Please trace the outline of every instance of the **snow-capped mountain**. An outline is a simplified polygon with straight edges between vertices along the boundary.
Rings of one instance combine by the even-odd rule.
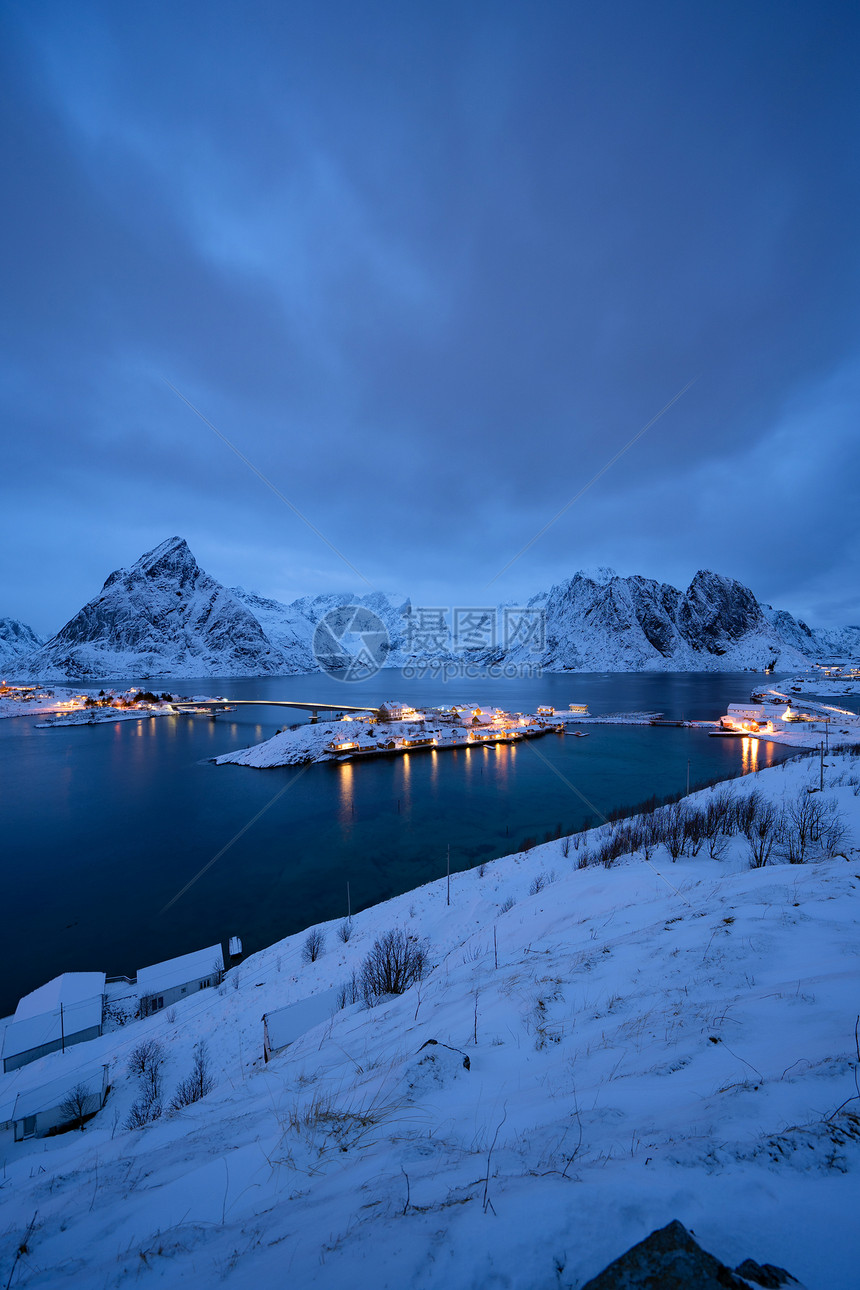
[[[43,641],[30,627],[19,620],[10,618],[0,618],[0,671],[10,665],[16,664],[23,658],[39,648]]]
[[[175,536],[141,557],[132,567],[111,574],[101,591],[45,645],[20,623],[0,628],[0,658],[19,675],[79,678],[127,675],[177,677],[287,675],[317,671],[312,642],[319,619],[332,610],[355,604],[375,613],[386,629],[385,666],[396,667],[456,658],[450,639],[437,645],[409,635],[412,601],[402,595],[333,593],[303,597],[288,605],[239,588],[227,589],[201,569],[184,540]],[[848,627],[839,632],[817,631],[787,612],[764,605],[741,583],[709,571],[699,571],[685,591],[640,576],[622,577],[602,567],[589,574],[581,572],[530,599],[528,608],[544,612],[545,641],[466,650],[470,663],[531,663],[549,671],[636,670],[697,671],[803,667],[812,659],[836,653],[860,653],[860,628]]]
[[[278,674],[295,670],[268,638],[256,617],[235,597],[200,568],[185,541],[175,536],[141,557],[131,568],[117,570],[108,577],[100,593],[86,604],[51,640],[24,660],[28,673],[46,676],[95,677],[118,675],[204,676]]]
[[[548,671],[633,670],[735,670],[773,665],[782,668],[799,666],[827,651],[828,643],[785,611],[773,611],[760,605],[750,590],[736,581],[708,571],[698,572],[685,592],[642,576],[620,577],[602,569],[600,579],[579,574],[530,600],[529,607],[545,611],[546,646],[538,656],[541,666]],[[527,644],[507,653],[506,660],[524,661],[535,658]]]

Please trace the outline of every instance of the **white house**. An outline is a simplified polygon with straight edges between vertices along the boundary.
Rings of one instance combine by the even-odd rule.
[[[332,988],[311,997],[269,1012],[263,1015],[264,1058],[267,1062],[272,1055],[276,1055],[308,1031],[329,1020],[337,1008],[338,988]]]
[[[108,1066],[105,1064],[71,1071],[48,1083],[23,1091],[17,1095],[11,1114],[14,1140],[19,1141],[29,1138],[46,1136],[52,1132],[74,1125],[79,1118],[88,1119],[103,1107],[108,1093]]]
[[[389,700],[382,703],[378,710],[378,715],[380,720],[387,721],[402,720],[404,713],[404,705],[398,701]]]
[[[761,705],[730,703],[727,708],[727,714],[731,719],[739,721],[747,720],[756,721],[765,720],[766,718],[764,707]]]
[[[97,1037],[102,1033],[105,986],[105,974],[96,972],[62,974],[20,1000],[14,1016],[3,1031],[2,1052],[4,1072],[12,1071],[48,1054]]]
[[[200,990],[220,983],[225,968],[221,943],[141,969],[137,972],[137,988],[140,1001],[140,1015],[145,1018]]]

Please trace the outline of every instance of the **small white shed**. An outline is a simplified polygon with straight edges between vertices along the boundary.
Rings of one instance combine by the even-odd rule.
[[[141,1017],[147,1017],[202,989],[218,985],[222,979],[224,968],[223,952],[220,943],[215,945],[138,970],[137,981]]]
[[[71,1071],[53,1081],[22,1092],[16,1098],[12,1118],[15,1141],[44,1136],[71,1126],[80,1120],[90,1118],[104,1106],[108,1091],[108,1066],[104,1064]]]
[[[278,1054],[304,1034],[329,1020],[337,1009],[338,988],[333,988],[263,1015],[264,1056],[266,1061],[272,1056]]]

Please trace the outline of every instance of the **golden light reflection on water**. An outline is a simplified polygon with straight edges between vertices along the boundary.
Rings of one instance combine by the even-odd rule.
[[[347,761],[337,763],[338,775],[338,818],[341,824],[351,823],[354,816],[354,768],[352,763]]]
[[[757,738],[745,736],[741,741],[741,753],[742,773],[746,774],[758,768],[759,742]]]

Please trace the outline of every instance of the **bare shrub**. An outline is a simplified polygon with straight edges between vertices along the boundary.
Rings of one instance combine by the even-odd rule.
[[[364,1000],[370,1007],[386,995],[401,994],[413,984],[421,980],[427,970],[427,951],[416,939],[401,929],[392,929],[378,939],[360,967],[358,984]]]
[[[125,1121],[125,1129],[132,1130],[142,1128],[160,1118],[162,1111],[161,1103],[156,1104],[148,1103],[143,1097],[133,1103]]]
[[[793,864],[801,864],[807,860],[814,843],[820,839],[823,830],[828,821],[825,803],[821,797],[803,794],[787,804],[784,810],[784,827],[781,851],[782,856]]]
[[[215,1086],[215,1081],[209,1067],[207,1043],[203,1039],[195,1045],[192,1073],[180,1082],[170,1104],[170,1111],[176,1111],[199,1100],[211,1092]]]
[[[348,918],[339,925],[337,932],[339,939],[344,943],[348,943],[352,934],[352,922],[351,918]]]
[[[570,854],[571,844],[571,836],[565,836],[561,842],[561,850],[563,858],[568,858]]]
[[[650,861],[657,848],[663,841],[661,822],[656,812],[652,812],[642,818],[641,827],[641,837],[639,846],[646,861]]]
[[[757,788],[748,794],[735,797],[733,804],[734,828],[749,837],[753,829],[757,815],[761,807],[763,800],[762,796]]]
[[[301,952],[302,961],[306,964],[314,962],[320,958],[324,952],[325,944],[325,939],[321,929],[315,928],[310,931],[304,941]]]
[[[71,1089],[60,1103],[58,1108],[64,1124],[70,1124],[77,1128],[83,1129],[84,1122],[89,1113],[92,1100],[92,1093],[86,1082],[79,1082]]]
[[[133,1104],[125,1123],[127,1129],[139,1128],[161,1117],[163,1097],[162,1069],[165,1058],[164,1045],[158,1039],[150,1039],[141,1042],[130,1052],[127,1070],[139,1080],[140,1096]]]
[[[750,850],[750,863],[752,868],[760,868],[767,865],[776,844],[782,836],[784,828],[784,816],[782,811],[773,803],[759,797],[754,814],[748,821],[744,831]]]
[[[704,812],[694,807],[687,807],[684,817],[685,848],[692,857],[697,856],[706,839],[706,817]]]
[[[539,894],[548,884],[550,880],[546,874],[542,872],[535,876],[529,888],[529,894],[534,895]]]
[[[362,996],[357,972],[353,972],[349,980],[341,985],[338,989],[336,1000],[338,1009],[342,1009],[352,1004],[358,1003]]]
[[[677,802],[660,809],[659,813],[663,843],[666,847],[674,863],[683,852],[687,836],[686,831],[686,812],[683,806]]]
[[[844,849],[847,838],[848,831],[842,819],[835,814],[822,831],[821,840],[822,852],[829,858],[844,854]]]
[[[734,794],[730,789],[724,789],[711,795],[706,805],[704,815],[704,826],[710,858],[717,860],[721,859],[725,853],[729,839],[735,831],[736,821]]]
[[[512,895],[508,895],[499,907],[499,913],[505,913],[512,909],[516,903],[515,899]]]
[[[163,1043],[156,1039],[149,1039],[139,1043],[131,1050],[127,1067],[129,1074],[139,1079],[163,1064],[165,1055]]]

